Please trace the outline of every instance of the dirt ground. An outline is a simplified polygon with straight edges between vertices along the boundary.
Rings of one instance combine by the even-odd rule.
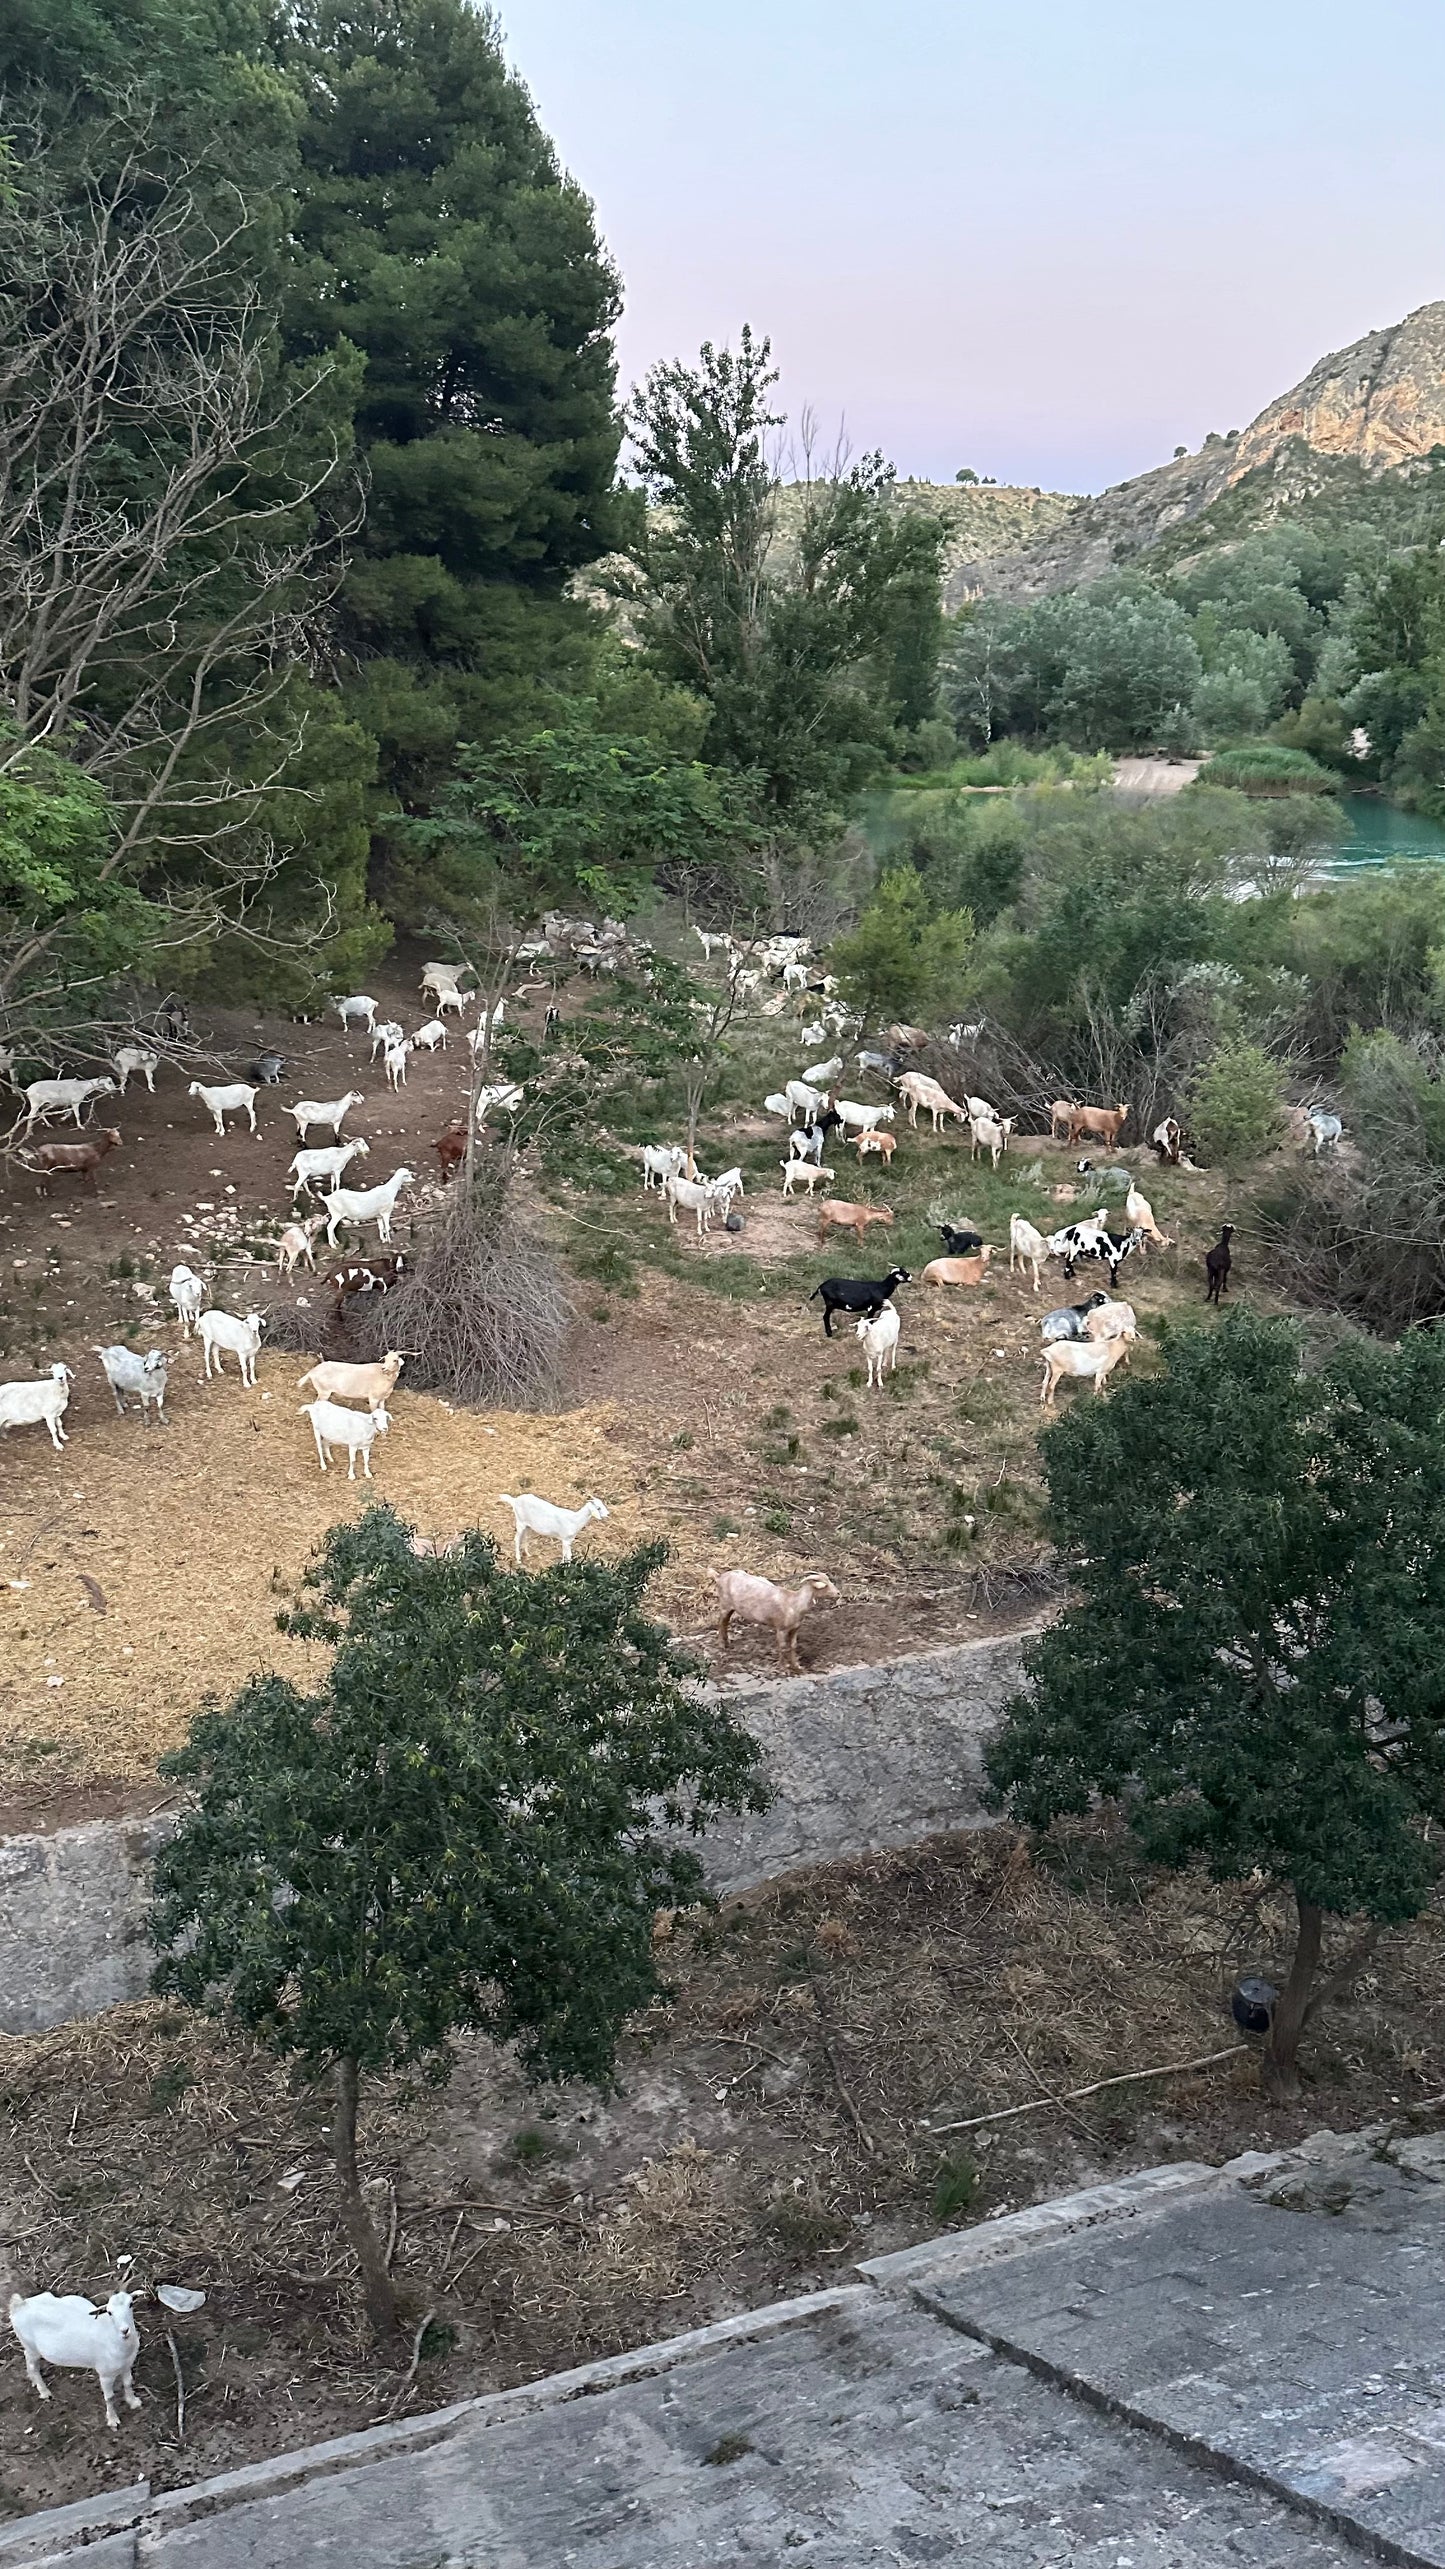
[[[1026,1143],[1047,1183],[1024,1184],[1024,1153],[994,1178],[957,1143],[901,1130],[894,1169],[839,1167],[838,1190],[899,1208],[895,1232],[874,1234],[869,1253],[817,1246],[815,1209],[779,1195],[783,1128],[751,1106],[720,1112],[706,1133],[708,1155],[739,1155],[749,1171],[744,1235],[670,1230],[657,1197],[598,1198],[562,1185],[536,1206],[575,1276],[570,1400],[554,1417],[471,1414],[398,1390],[392,1432],[375,1454],[376,1488],[428,1533],[472,1521],[509,1536],[500,1490],[534,1487],[565,1504],[595,1492],[613,1513],[585,1539],[605,1550],[664,1533],[675,1555],[653,1594],[674,1628],[695,1633],[709,1612],[710,1570],[736,1562],[781,1578],[824,1565],[844,1596],[808,1633],[804,1658],[821,1667],[986,1631],[1034,1609],[1039,1564],[1035,1296],[999,1262],[979,1293],[906,1296],[902,1361],[885,1394],[864,1392],[852,1334],[826,1340],[808,1297],[820,1273],[927,1262],[932,1199],[1007,1241],[1007,1207],[1026,1200],[1043,1223],[1064,1215],[1050,1188],[1071,1175],[1063,1151]],[[164,1288],[174,1262],[192,1263],[232,1311],[293,1299],[324,1322],[330,1301],[307,1276],[279,1288],[267,1244],[289,1212],[290,1098],[364,1090],[348,1126],[369,1138],[368,1181],[406,1164],[419,1176],[397,1219],[398,1243],[423,1241],[439,1201],[429,1143],[465,1098],[465,1046],[414,1058],[399,1096],[370,1071],[367,1038],[329,1027],[231,1018],[208,1030],[216,1060],[235,1069],[263,1041],[291,1055],[286,1082],[258,1098],[260,1132],[216,1138],[184,1078],[203,1064],[162,1061],[156,1092],[108,1102],[126,1138],[95,1195],[59,1181],[49,1197],[12,1161],[0,1181],[0,1358],[7,1378],[35,1372],[62,1355],[77,1371],[60,1454],[40,1429],[13,1432],[0,1447],[0,1581],[0,1625],[0,1825],[16,1827],[125,1806],[208,1692],[229,1692],[263,1659],[300,1666],[273,1619],[328,1522],[365,1502],[366,1484],[318,1473],[297,1382],[308,1360],[262,1348],[257,1390],[203,1379],[198,1349],[182,1346]],[[92,1347],[116,1338],[173,1349],[168,1428],[117,1418]],[[1127,1271],[1141,1310],[1194,1292],[1173,1255]],[[801,1059],[795,1033],[780,1025],[756,1030],[758,1095]],[[419,1022],[415,959],[404,956],[372,985],[384,1011]],[[741,1676],[769,1669],[771,1643],[745,1634],[726,1663]],[[1189,1205],[1203,1237],[1205,1197]]]
[[[1278,1969],[1285,1920],[1245,1888],[1148,1878],[1101,1834],[1079,1833],[1046,1865],[994,1830],[800,1874],[675,1928],[666,1948],[677,1995],[634,2026],[623,2047],[618,2095],[530,2090],[482,2044],[464,2046],[449,2089],[364,2099],[362,2162],[413,2326],[433,2314],[414,2382],[381,2371],[368,2349],[352,2265],[335,2214],[324,2093],[292,2093],[278,2069],[202,2020],[151,2003],[0,2047],[0,2257],[20,2285],[108,2293],[123,2278],[139,2294],[141,2412],[108,2435],[93,2379],[60,2374],[42,2411],[13,2349],[0,2364],[0,2513],[42,2507],[148,2475],[158,2487],[641,2343],[840,2276],[852,2260],[1141,2165],[1285,2144],[1320,2126],[1438,2117],[1445,2103],[1445,2008],[1439,1912],[1384,1938],[1351,2003],[1331,2006],[1309,2039],[1305,2101],[1288,2112],[1264,2104],[1251,2047],[1236,2048],[1225,1995],[1242,1968]],[[1205,2068],[1059,2102],[1098,2079],[1222,2053]],[[201,2312],[173,2320],[146,2294],[160,2280],[204,2290]],[[1018,2106],[1029,2112],[961,2134],[948,2125]],[[185,2386],[185,2440],[177,2434],[176,2364]]]

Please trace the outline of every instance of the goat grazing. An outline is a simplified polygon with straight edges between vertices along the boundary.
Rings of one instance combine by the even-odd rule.
[[[1313,1138],[1313,1150],[1316,1157],[1326,1152],[1333,1152],[1343,1135],[1342,1119],[1336,1114],[1316,1109],[1307,1110],[1305,1121]]]
[[[299,1409],[311,1422],[321,1472],[326,1473],[332,1452],[342,1448],[349,1454],[348,1480],[355,1480],[357,1453],[361,1454],[364,1478],[371,1480],[370,1451],[375,1440],[389,1431],[390,1415],[383,1406],[363,1411],[345,1408],[320,1397]]]
[[[391,1350],[382,1362],[362,1364],[333,1361],[319,1362],[298,1380],[298,1388],[310,1387],[317,1402],[324,1403],[340,1399],[362,1400],[372,1412],[385,1408],[387,1400],[395,1387],[405,1357],[400,1351]]]
[[[447,1040],[445,1027],[439,1017],[422,1022],[409,1039],[414,1050],[432,1052],[438,1049],[445,1049]]]
[[[1055,1100],[1046,1109],[1050,1120],[1050,1139],[1068,1139],[1071,1120],[1080,1110],[1073,1101]]]
[[[168,1290],[182,1326],[183,1339],[188,1339],[200,1317],[205,1297],[205,1289],[200,1278],[187,1265],[179,1264],[171,1271]]]
[[[350,1142],[322,1148],[298,1150],[291,1161],[288,1173],[293,1185],[293,1201],[312,1189],[314,1180],[325,1178],[334,1186],[354,1159],[369,1157],[369,1145],[359,1137]]]
[[[948,1254],[955,1257],[969,1257],[984,1247],[983,1235],[971,1226],[957,1226],[944,1222],[938,1226],[940,1236],[943,1240]]]
[[[332,1101],[301,1100],[288,1110],[295,1120],[299,1144],[305,1145],[311,1127],[326,1127],[332,1130],[334,1141],[340,1142],[342,1123],[350,1108],[365,1103],[362,1094],[354,1091]]]
[[[18,1155],[23,1166],[41,1180],[41,1192],[47,1191],[46,1182],[53,1174],[72,1174],[86,1178],[94,1190],[99,1169],[108,1154],[120,1145],[122,1136],[116,1128],[99,1128],[90,1142],[41,1144],[29,1151],[21,1150]]]
[[[1039,1322],[1041,1337],[1045,1343],[1066,1339],[1076,1341],[1084,1339],[1089,1335],[1087,1321],[1092,1312],[1107,1305],[1108,1297],[1097,1291],[1080,1304],[1056,1308],[1042,1315]]]
[[[139,1399],[143,1421],[148,1426],[150,1409],[154,1406],[161,1421],[165,1423],[164,1403],[167,1387],[169,1358],[164,1350],[151,1350],[143,1357],[123,1345],[116,1344],[108,1347],[94,1346],[92,1350],[99,1360],[112,1392],[118,1416],[126,1415],[125,1393],[135,1393]]]
[[[1234,1225],[1223,1224],[1219,1242],[1206,1252],[1205,1263],[1208,1280],[1207,1304],[1218,1304],[1227,1292],[1232,1263],[1230,1244]]]
[[[339,1015],[343,1029],[349,1033],[353,1021],[359,1023],[369,1032],[374,1031],[378,1004],[374,998],[363,994],[353,994],[348,996],[335,998],[332,1003]]]
[[[1095,1396],[1102,1395],[1108,1377],[1116,1365],[1124,1361],[1129,1353],[1129,1340],[1121,1335],[1098,1342],[1087,1340],[1083,1343],[1061,1340],[1045,1345],[1041,1405],[1055,1407],[1059,1382],[1065,1378],[1092,1382]]]
[[[1128,1302],[1100,1299],[1083,1317],[1084,1336],[1095,1343],[1120,1338],[1132,1343],[1138,1335],[1137,1318],[1132,1306]]]
[[[116,1092],[116,1081],[107,1076],[93,1078],[44,1080],[32,1083],[23,1090],[27,1110],[20,1132],[20,1139],[26,1138],[37,1122],[46,1122],[52,1116],[70,1112],[77,1127],[81,1125],[84,1111],[96,1098]]]
[[[148,1092],[154,1094],[154,1075],[159,1063],[159,1055],[147,1048],[131,1045],[120,1047],[112,1057],[113,1065],[117,1075],[119,1094],[125,1095],[129,1076],[134,1073],[143,1077]]]
[[[968,1118],[971,1158],[975,1158],[982,1149],[990,1153],[992,1166],[996,1171],[1001,1153],[1006,1150],[1014,1119],[996,1120],[990,1117],[974,1115]]]
[[[718,1609],[714,1627],[724,1651],[728,1647],[732,1622],[739,1621],[774,1630],[779,1666],[801,1674],[797,1636],[804,1617],[821,1601],[841,1602],[840,1593],[826,1573],[809,1573],[795,1590],[785,1590],[763,1577],[734,1569],[714,1574]]]
[[[261,1315],[253,1310],[243,1320],[215,1308],[202,1312],[196,1326],[204,1351],[204,1379],[211,1379],[213,1368],[217,1376],[224,1376],[222,1352],[227,1349],[237,1354],[242,1386],[256,1387],[255,1361],[265,1324]]]
[[[510,1507],[514,1520],[514,1548],[517,1567],[523,1567],[527,1535],[534,1534],[559,1542],[562,1563],[571,1563],[574,1542],[593,1519],[605,1520],[610,1513],[604,1503],[592,1496],[577,1510],[562,1509],[530,1492],[515,1495],[499,1494],[498,1503]]]
[[[114,2394],[118,2385],[130,2411],[140,2410],[141,2402],[133,2390],[132,2373],[141,2347],[133,2316],[133,2295],[117,2290],[101,2309],[81,2295],[58,2296],[48,2292],[26,2297],[13,2293],[8,2304],[9,2323],[24,2353],[27,2379],[44,2401],[52,2396],[41,2369],[42,2361],[63,2369],[92,2370],[98,2375],[108,2427],[119,2428]]]
[[[885,1168],[890,1167],[897,1141],[891,1133],[874,1129],[857,1133],[856,1141],[860,1165],[865,1156],[876,1154],[882,1158]]]
[[[1155,1127],[1151,1137],[1151,1146],[1158,1156],[1162,1165],[1181,1165],[1184,1137],[1182,1128],[1174,1117],[1166,1117]]]
[[[895,1218],[891,1207],[872,1208],[844,1200],[828,1198],[819,1208],[818,1223],[818,1241],[822,1246],[832,1230],[849,1231],[860,1243],[871,1226],[892,1227]]]
[[[257,1092],[255,1087],[242,1082],[212,1087],[193,1080],[188,1087],[188,1096],[200,1099],[212,1116],[217,1136],[224,1137],[226,1131],[225,1116],[228,1112],[244,1113],[248,1116],[250,1132],[255,1137],[257,1130],[254,1102]]]
[[[867,1387],[882,1387],[884,1372],[890,1369],[896,1373],[898,1345],[901,1333],[901,1317],[891,1301],[875,1318],[860,1318],[856,1325],[856,1335],[863,1345],[867,1361]]]
[[[833,1183],[836,1175],[835,1169],[794,1157],[780,1164],[783,1172],[783,1197],[790,1201],[799,1186],[803,1187],[811,1198],[816,1187],[821,1182]]]
[[[347,1303],[354,1298],[386,1293],[394,1289],[409,1271],[409,1261],[403,1253],[395,1253],[388,1259],[350,1261],[331,1272],[322,1281],[336,1296],[335,1317],[339,1320]]]
[[[832,1338],[832,1317],[837,1311],[851,1318],[878,1316],[900,1284],[911,1281],[911,1272],[894,1267],[883,1279],[826,1278],[814,1291],[809,1300],[822,1299],[825,1336]]]
[[[456,1119],[434,1141],[433,1146],[439,1161],[441,1183],[444,1185],[450,1181],[467,1155],[468,1128],[464,1119]]]
[[[1161,1249],[1168,1249],[1173,1243],[1158,1227],[1150,1204],[1141,1194],[1131,1179],[1124,1203],[1124,1218],[1131,1228],[1141,1230],[1152,1244]]]
[[[921,1107],[930,1113],[933,1133],[938,1134],[946,1117],[952,1116],[962,1124],[967,1120],[965,1109],[936,1081],[919,1072],[907,1072],[897,1080],[896,1086],[906,1105],[910,1126],[916,1126],[918,1112]]]
[[[0,1432],[6,1432],[13,1426],[44,1423],[48,1428],[53,1447],[57,1450],[69,1439],[60,1422],[69,1398],[69,1387],[74,1378],[70,1368],[59,1361],[50,1367],[48,1377],[0,1384]]]
[[[328,1246],[335,1247],[337,1226],[344,1221],[353,1221],[360,1225],[376,1221],[379,1241],[384,1245],[390,1242],[392,1221],[400,1192],[414,1181],[412,1172],[404,1167],[394,1172],[387,1181],[368,1190],[333,1189],[325,1198],[328,1216],[327,1233]]]

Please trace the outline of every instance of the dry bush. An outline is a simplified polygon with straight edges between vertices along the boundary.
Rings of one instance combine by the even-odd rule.
[[[348,1319],[347,1344],[360,1362],[378,1359],[392,1346],[405,1351],[407,1388],[441,1393],[473,1407],[517,1409],[552,1407],[559,1396],[563,1351],[570,1315],[559,1266],[551,1252],[520,1219],[499,1180],[468,1189],[460,1176],[418,1270],[385,1295],[357,1298]]]

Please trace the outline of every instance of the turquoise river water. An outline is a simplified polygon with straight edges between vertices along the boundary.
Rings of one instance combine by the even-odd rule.
[[[1328,869],[1331,873],[1416,860],[1445,861],[1445,826],[1405,811],[1373,795],[1351,794],[1340,796],[1339,809],[1350,826],[1350,834],[1333,857]]]

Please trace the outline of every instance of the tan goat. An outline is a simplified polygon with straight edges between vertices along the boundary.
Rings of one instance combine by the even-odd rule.
[[[861,1243],[871,1225],[891,1227],[895,1218],[891,1208],[873,1208],[830,1197],[819,1208],[818,1239],[821,1246],[831,1230],[851,1231]]]
[[[393,1349],[382,1362],[365,1364],[330,1361],[320,1362],[299,1379],[298,1388],[311,1386],[315,1398],[327,1400],[345,1399],[364,1400],[372,1412],[382,1409],[395,1386],[405,1356]]]
[[[787,1591],[764,1577],[731,1570],[715,1574],[719,1610],[714,1627],[724,1650],[728,1646],[730,1627],[734,1620],[772,1628],[776,1635],[779,1664],[801,1674],[797,1645],[799,1628],[806,1613],[822,1599],[840,1603],[840,1593],[826,1573],[808,1574],[797,1588]]]
[[[982,1283],[992,1252],[991,1248],[986,1245],[975,1254],[967,1257],[943,1258],[930,1262],[922,1272],[923,1284],[938,1286],[976,1286]]]

